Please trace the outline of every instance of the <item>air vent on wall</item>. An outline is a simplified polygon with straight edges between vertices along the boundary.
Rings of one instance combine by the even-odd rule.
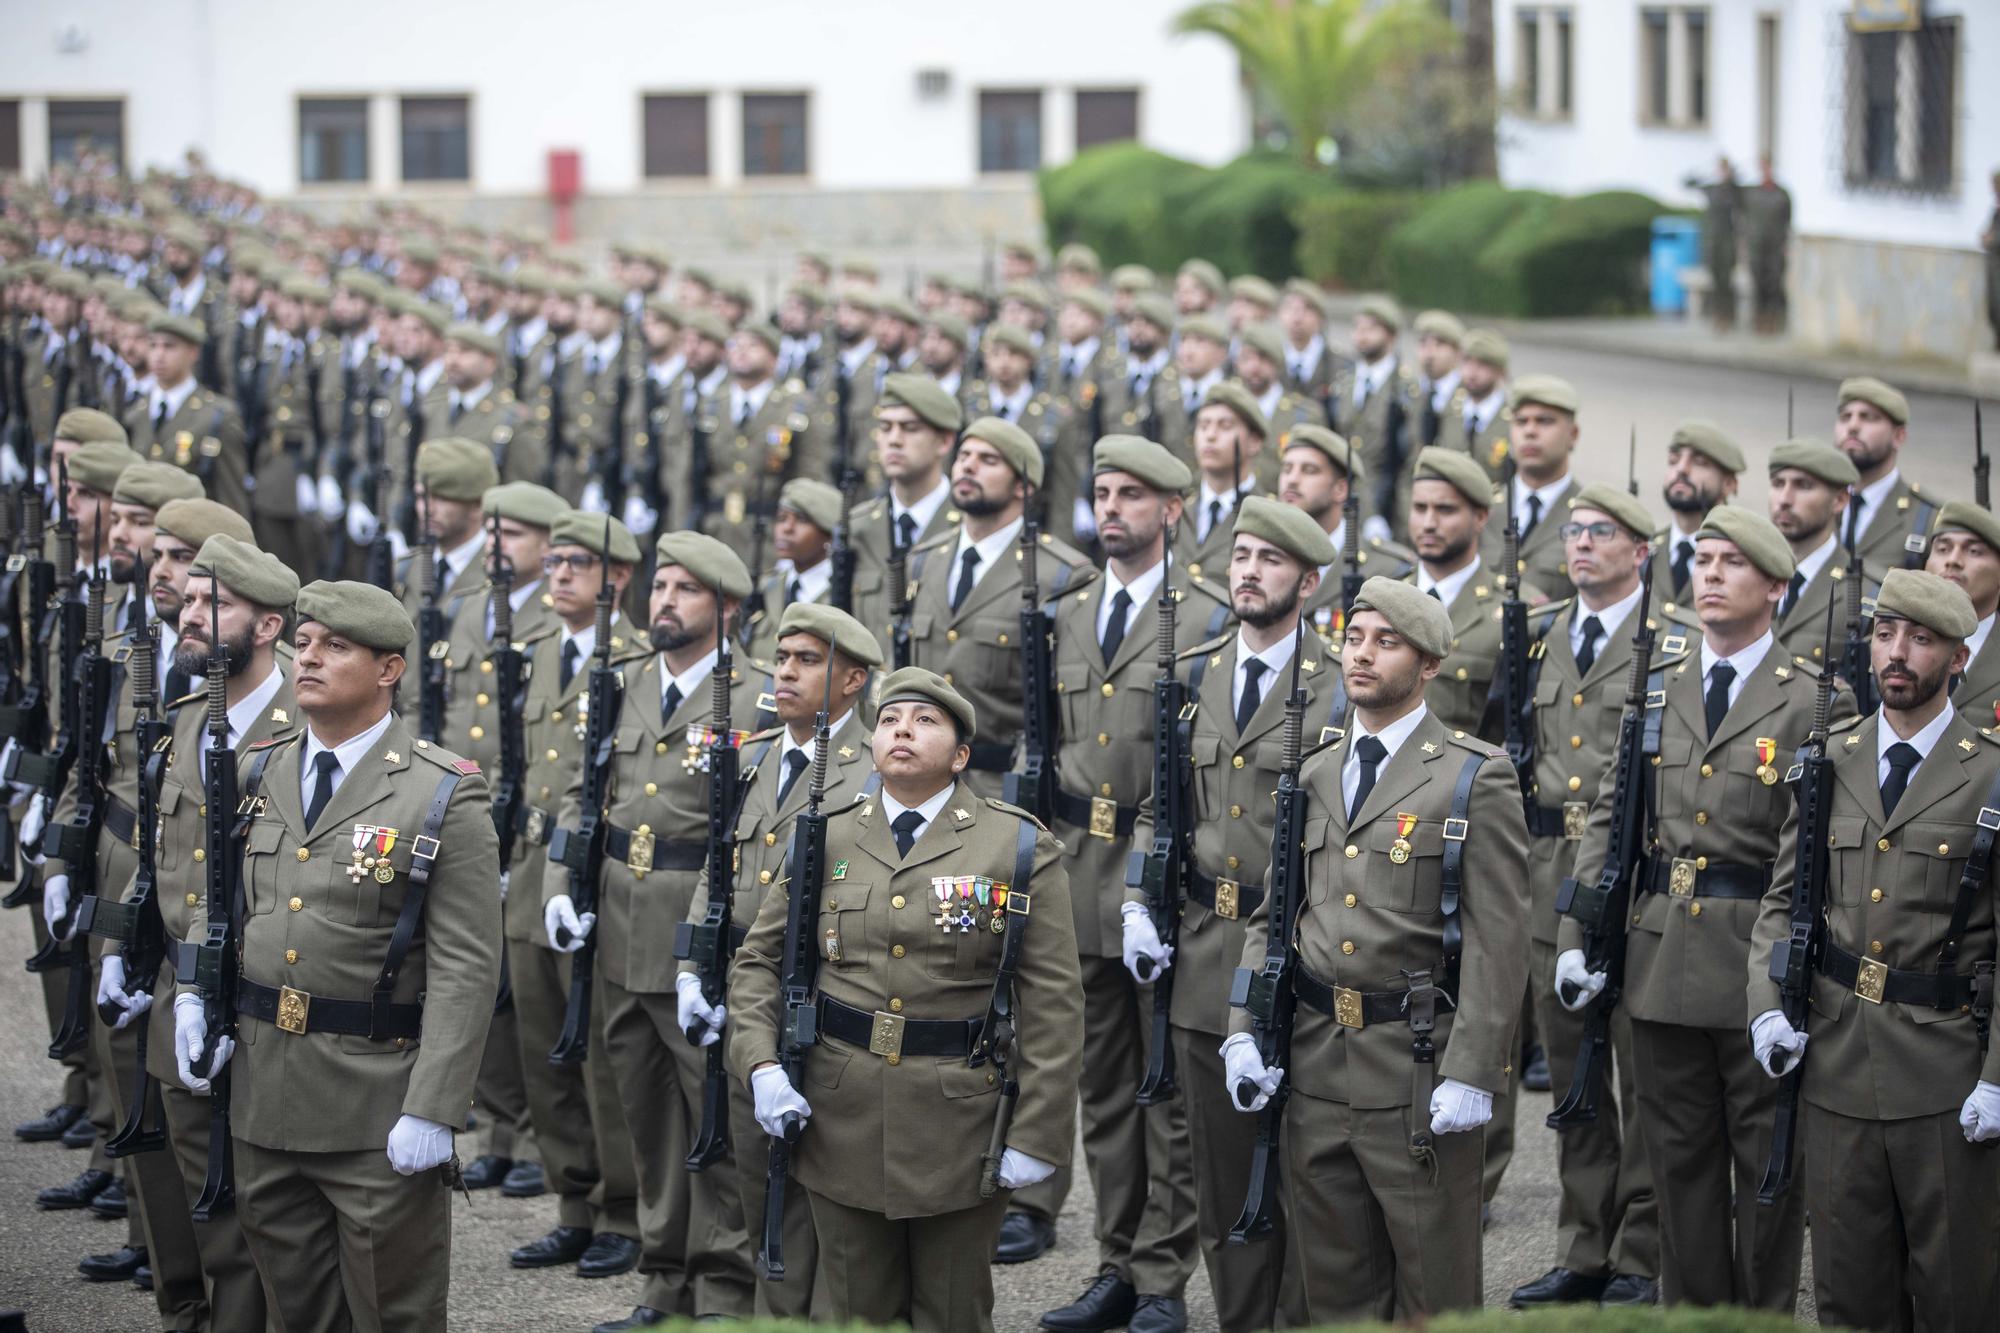
[[[933,100],[944,97],[948,93],[950,86],[950,76],[947,70],[939,69],[924,69],[917,72],[917,90],[919,97],[928,100]]]

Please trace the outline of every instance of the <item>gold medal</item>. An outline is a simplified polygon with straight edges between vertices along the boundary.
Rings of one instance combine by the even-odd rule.
[[[1400,865],[1408,862],[1411,855],[1411,844],[1405,839],[1399,837],[1393,841],[1388,854],[1393,863]]]
[[[1760,765],[1758,769],[1758,775],[1763,784],[1768,786],[1777,784],[1779,775],[1774,767],[1767,765]]]
[[[996,935],[1003,934],[1005,929],[1004,911],[996,909],[990,919],[990,931]]]
[[[374,871],[374,878],[378,884],[386,885],[392,882],[395,874],[393,866],[386,861],[381,862]]]

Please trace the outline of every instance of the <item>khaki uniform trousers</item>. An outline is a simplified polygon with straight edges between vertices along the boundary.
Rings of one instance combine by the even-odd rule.
[[[1227,1236],[1241,1213],[1256,1139],[1256,1116],[1237,1110],[1227,1092],[1219,1036],[1174,1025],[1170,1028],[1176,1056],[1181,1101],[1185,1104],[1196,1186],[1198,1242],[1215,1301],[1219,1326],[1226,1333],[1273,1328],[1283,1309],[1287,1326],[1303,1322],[1293,1316],[1297,1292],[1287,1259],[1286,1198],[1282,1191],[1273,1209],[1274,1230],[1267,1239],[1249,1245],[1228,1245]]]
[[[200,1273],[211,1327],[221,1333],[264,1328],[268,1300],[242,1231],[236,1208],[219,1211],[207,1223],[189,1221],[199,1251]],[[161,1093],[172,1158],[182,1187],[185,1211],[200,1195],[206,1182],[210,1142],[210,1097],[191,1093],[177,1085],[161,1087]]]
[[[1491,1204],[1514,1154],[1521,1088],[1520,1083],[1522,1070],[1519,1052],[1533,1030],[1532,995],[1523,994],[1522,1015],[1511,1041],[1512,1060],[1507,1085],[1494,1094],[1491,1120],[1485,1127],[1485,1153],[1482,1176],[1482,1202]]]
[[[486,1152],[500,1158],[533,1160],[533,1144],[529,1122],[523,1061],[519,1043],[515,1006],[511,1003],[502,1011],[496,1012],[489,1027],[474,1092],[477,1111],[483,1122]]]
[[[755,1120],[754,1099],[748,1088],[732,1079],[730,1089],[730,1129],[733,1161],[755,1282],[755,1313],[761,1317],[809,1319],[826,1317],[827,1300],[818,1262],[818,1242],[807,1192],[793,1182],[785,1192],[782,1238],[786,1275],[782,1281],[766,1281],[758,1256],[762,1247],[763,1221],[768,1189],[769,1138]],[[711,1170],[728,1169],[720,1164]]]
[[[1791,1312],[1796,1301],[1805,1219],[1804,1190],[1790,1189],[1774,1206],[1759,1205],[1756,1193],[1768,1163],[1778,1084],[1757,1066],[1745,1029],[1711,1029],[1633,1020],[1632,1033],[1635,1079],[1657,1195],[1661,1234],[1661,1282],[1663,1303],[1709,1306],[1731,1304]]]
[[[99,1081],[95,1043],[85,1043],[76,1051],[62,1057],[63,1085],[60,1100],[62,1104],[85,1107],[93,1123],[97,1123],[96,1112],[102,1108],[102,1094],[93,1102],[93,1090]],[[61,1026],[65,1015],[68,979],[67,970],[53,969],[39,974],[51,1039]],[[41,911],[39,893],[27,907],[34,949],[38,952],[50,938]],[[108,1170],[94,1153],[92,1166]]]
[[[828,1318],[877,1325],[907,1324],[917,1333],[991,1333],[993,1288],[991,1258],[1009,1202],[1008,1190],[972,1208],[934,1216],[896,1219],[842,1205],[814,1192],[809,1194],[814,1223],[821,1240],[819,1260],[828,1298]]]
[[[290,1333],[376,1333],[426,1333],[446,1327],[451,1245],[451,1194],[438,1168],[406,1177],[393,1171],[384,1146],[351,1152],[284,1152],[260,1148],[239,1138],[234,1143],[237,1201],[244,1236],[264,1281],[273,1321]]]

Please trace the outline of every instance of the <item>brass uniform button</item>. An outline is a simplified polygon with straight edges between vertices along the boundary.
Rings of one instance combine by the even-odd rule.
[[[1350,893],[1345,896],[1344,901],[1345,906],[1349,908],[1355,907],[1359,901],[1355,894]]]
[[[901,1057],[897,1054],[890,1054],[885,1057],[885,1062],[891,1066],[898,1066],[901,1062]]]
[[[196,907],[199,903],[199,897],[196,893],[190,892],[185,895],[185,905],[191,908]],[[197,859],[199,859],[201,854],[198,848],[197,853]]]
[[[482,661],[480,664],[480,669],[483,674],[491,674],[495,669],[491,661]]]
[[[1235,755],[1232,760],[1232,767],[1240,771],[1245,765],[1245,761],[1242,755]]]
[[[1099,784],[1099,796],[1109,798],[1112,794],[1112,787],[1109,782]]]
[[[1101,685],[1100,690],[1101,695],[1106,698],[1114,697],[1115,691],[1115,686],[1110,682],[1106,682]]]
[[[475,724],[470,727],[468,733],[471,739],[477,741],[483,739],[485,732],[483,726]]]
[[[1887,852],[1891,847],[1891,843],[1886,837],[1878,839],[1876,846],[1878,851]]]
[[[649,781],[645,786],[644,790],[647,797],[656,796],[658,792],[657,784]]]
[[[1237,870],[1240,866],[1240,859],[1233,855],[1226,857],[1226,867],[1231,870]]]
[[[1698,871],[1702,871],[1708,869],[1708,859],[1704,856],[1697,856],[1695,863]]]
[[[396,1039],[396,1045],[398,1049],[406,1049],[408,1039],[400,1037]]]
[[[903,1000],[899,997],[892,997],[889,1003],[890,1012],[900,1013],[903,1008]]]
[[[1950,851],[1948,843],[1940,843],[1937,849],[1939,856],[1948,856]]]
[[[296,949],[286,949],[284,956],[285,960],[288,965],[296,964],[298,957],[298,953]]]
[[[484,692],[480,692],[475,697],[476,704],[482,707],[489,705],[491,701],[490,695]]]
[[[1570,744],[1572,749],[1577,749],[1581,748],[1583,738],[1579,735],[1572,735],[1570,739]]]
[[[892,907],[896,909],[903,909],[906,905],[906,897],[900,893],[892,897],[891,902]]]
[[[308,849],[304,847],[299,847],[295,854],[297,861],[303,863],[309,861],[310,857],[310,853]]]
[[[294,912],[300,911],[303,906],[303,901],[299,896],[294,896],[289,899],[288,904],[289,909]]]
[[[550,716],[552,721],[559,722],[563,720],[563,714],[561,709],[551,710]]]
[[[207,804],[204,802],[198,806],[198,815],[205,819],[207,815]]]
[[[777,840],[777,835],[773,832],[767,832],[764,836],[764,844],[768,847],[774,846]]]
[[[1240,818],[1242,814],[1242,806],[1233,803],[1229,808],[1229,814],[1231,818]]]
[[[668,746],[665,741],[656,742],[655,751],[657,755],[663,755],[668,751]],[[552,750],[549,755],[552,759],[556,756]]]
[[[1347,844],[1344,849],[1344,854],[1347,859],[1355,859],[1359,854],[1359,848],[1352,844]]]
[[[550,748],[545,753],[545,759],[549,762],[555,762],[559,760],[559,753],[555,748]],[[664,745],[661,746],[662,752],[664,752]]]
[[[1883,951],[1884,947],[1881,941],[1876,940],[1870,942],[1869,947],[1872,954],[1880,955]]]
[[[198,863],[205,861],[205,849],[197,848],[193,852],[193,860]],[[190,905],[192,905],[193,895],[190,895]]]
[[[1352,955],[1355,951],[1356,946],[1352,940],[1342,941],[1341,948],[1342,953],[1346,955]]]
[[[897,958],[901,958],[905,956],[906,952],[905,946],[901,944],[893,945],[891,952],[893,957]]]
[[[948,629],[945,636],[948,643],[955,643],[959,637],[957,629]]]
[[[1705,778],[1713,776],[1713,768],[1711,764],[1703,763],[1700,768],[1700,775]]]
[[[1881,902],[1884,897],[1884,893],[1882,889],[1878,887],[1871,890],[1870,897],[1871,901],[1876,902]]]
[[[768,885],[772,880],[772,873],[768,870],[759,871],[758,881],[760,885]]]
[[[1584,702],[1584,696],[1581,692],[1573,694],[1571,702],[1573,707],[1581,707]]]
[[[1580,776],[1573,775],[1568,780],[1567,786],[1570,791],[1575,792],[1580,790],[1582,786],[1582,780]]]
[[[1702,910],[1701,904],[1697,902],[1689,904],[1689,915],[1692,917],[1700,917]]]
[[[1695,815],[1695,823],[1699,826],[1705,826],[1709,820],[1708,812],[1704,811],[1697,811]]]
[[[1108,733],[1099,733],[1096,739],[1098,744],[1102,747],[1107,747],[1110,742],[1110,737]]]
[[[1470,677],[1467,668],[1460,667],[1455,670],[1455,680],[1464,681]]]

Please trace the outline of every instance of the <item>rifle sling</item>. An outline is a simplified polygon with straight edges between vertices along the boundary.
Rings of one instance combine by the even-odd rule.
[[[1928,550],[1928,537],[1937,506],[1928,499],[1918,498],[1908,534],[1903,543],[1902,569],[1920,570],[1924,567]]]
[[[1013,984],[1018,969],[1031,909],[1030,885],[1039,824],[1033,819],[1019,820],[1014,868],[1007,901],[1006,924],[994,977],[988,1012],[980,1027],[966,1063],[975,1068],[992,1058],[1002,1075],[1003,1082],[1011,1083],[1011,1050],[1000,1049],[1003,1029],[1010,1046],[1015,1022]]]
[[[1996,835],[2000,830],[2000,774],[1996,774],[1978,817],[1974,841],[1963,866],[1953,910],[1938,956],[1938,972],[1947,972],[1955,966],[1960,948],[1975,902],[1986,886]]]

